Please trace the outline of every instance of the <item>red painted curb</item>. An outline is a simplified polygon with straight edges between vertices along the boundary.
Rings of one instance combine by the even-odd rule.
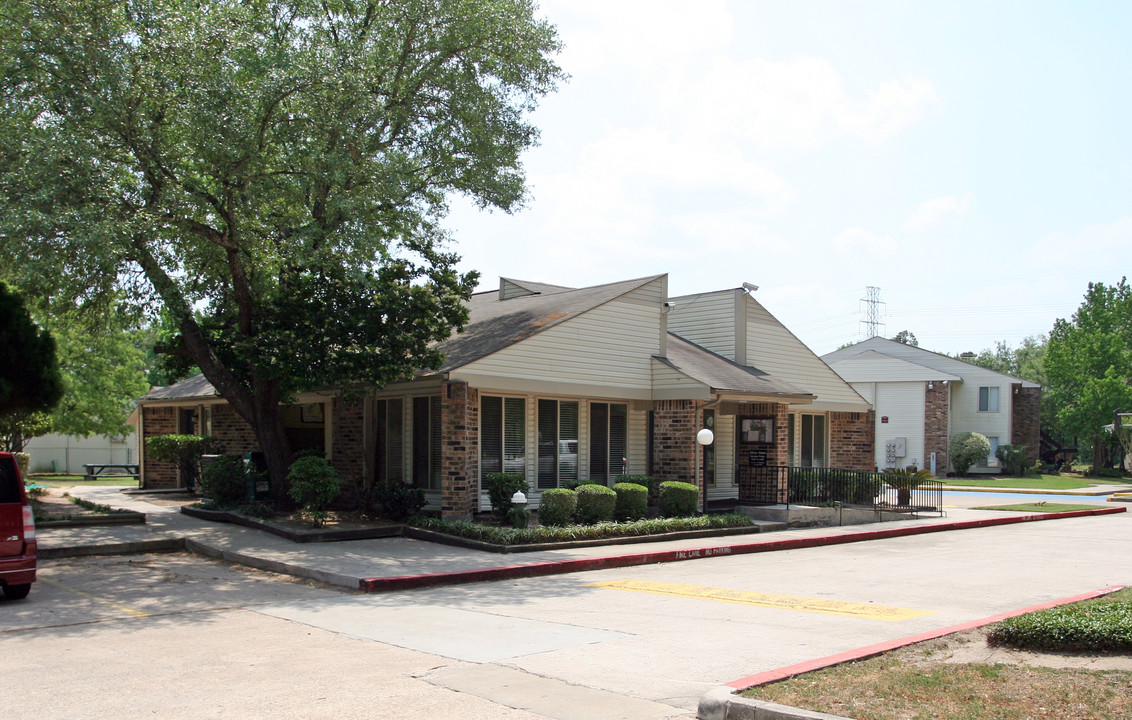
[[[1128,511],[1124,507],[1057,513],[1041,513],[1030,515],[1001,517],[934,525],[893,528],[807,538],[797,538],[778,541],[743,543],[722,546],[660,551],[656,552],[494,567],[459,572],[364,578],[359,581],[359,589],[368,592],[386,592],[436,586],[540,576],[714,557],[816,547],[947,531],[988,527],[1018,523],[1119,513]]]
[[[837,654],[749,676],[726,684],[729,687],[740,690],[783,680],[801,674],[848,662],[864,659],[908,645],[987,625],[1012,617],[1103,596],[1121,590],[1124,586],[1115,586],[1000,614],[986,618],[899,639],[876,644]]]

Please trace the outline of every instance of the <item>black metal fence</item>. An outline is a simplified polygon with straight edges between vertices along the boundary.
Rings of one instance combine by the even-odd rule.
[[[942,512],[942,482],[934,480],[922,481],[916,488],[902,489],[887,484],[885,474],[832,468],[813,468],[778,466],[750,468],[751,475],[740,482],[740,503],[755,505],[808,505],[812,506],[853,505],[907,512]]]

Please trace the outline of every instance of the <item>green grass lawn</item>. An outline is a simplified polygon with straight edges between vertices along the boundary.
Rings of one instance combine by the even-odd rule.
[[[84,475],[75,474],[31,473],[26,480],[45,487],[108,486],[138,487],[138,480],[124,478],[112,478],[98,479],[89,481],[84,479]]]
[[[1083,478],[1067,476],[1043,474],[1039,477],[974,476],[946,478],[942,480],[945,486],[967,486],[997,488],[1012,488],[1058,490],[1080,489],[1089,488],[1095,485],[1128,484],[1128,479],[1108,478]]]

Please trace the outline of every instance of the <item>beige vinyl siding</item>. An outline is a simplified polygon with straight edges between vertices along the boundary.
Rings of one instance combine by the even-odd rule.
[[[492,386],[492,378],[506,379],[510,388],[526,383],[532,389],[569,393],[570,387],[576,386],[578,394],[593,395],[593,388],[609,388],[611,397],[650,399],[652,383],[652,357],[660,351],[660,302],[654,300],[664,279],[659,279],[608,303],[547,329],[511,346],[452,372],[453,379],[465,379],[481,386]]]
[[[644,410],[635,410],[630,403],[628,414],[628,475],[643,475],[647,473],[648,423],[648,412]],[[588,471],[588,456],[587,458],[587,473]]]
[[[707,498],[711,500],[737,497],[737,490],[734,484],[735,464],[735,415],[716,414],[715,426],[716,466],[716,483],[714,487],[708,488]]]
[[[876,464],[878,468],[893,467],[903,467],[914,463],[921,468],[925,466],[924,447],[924,436],[925,390],[922,382],[893,382],[876,384],[876,400],[877,416],[875,420],[876,436],[875,446]],[[891,463],[887,462],[887,443],[901,437],[906,439],[906,453]],[[881,422],[884,417],[889,418],[887,423]]]
[[[755,300],[748,297],[746,310],[747,320],[747,364],[790,382],[817,396],[813,404],[793,406],[796,410],[809,412],[820,411],[866,411],[870,406],[848,384]]]
[[[736,291],[728,290],[698,295],[683,296],[671,299],[672,306],[667,315],[668,331],[729,359],[736,361]]]
[[[952,383],[951,410],[951,434],[967,431],[980,433],[988,437],[997,437],[1000,445],[1010,444],[1012,425],[1012,384],[1004,376],[987,371],[966,373],[964,383]],[[995,412],[979,411],[979,387],[999,387],[999,410]],[[972,465],[969,472],[999,472],[998,466],[980,467]]]

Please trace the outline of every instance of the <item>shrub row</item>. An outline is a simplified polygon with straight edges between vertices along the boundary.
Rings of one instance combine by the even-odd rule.
[[[988,630],[988,644],[1023,649],[1048,651],[1099,652],[1109,651],[1124,652],[1132,651],[1132,601],[1112,601],[1062,606],[1007,619]]]
[[[410,522],[415,526],[463,538],[504,546],[653,535],[671,532],[725,528],[750,527],[753,523],[749,517],[739,514],[705,515],[681,518],[653,518],[624,523],[604,522],[591,525],[544,526],[533,528],[516,529],[467,521],[447,521],[435,518],[417,517]]]
[[[595,484],[581,484],[574,490],[562,488],[550,489],[543,492],[538,513],[540,525],[559,527],[575,524],[589,525],[614,520],[631,522],[644,518],[648,507],[649,489],[646,485],[628,482],[618,482],[611,488]],[[695,514],[698,504],[699,491],[693,484],[679,482],[660,483],[659,498],[660,514],[667,517],[688,517]]]

